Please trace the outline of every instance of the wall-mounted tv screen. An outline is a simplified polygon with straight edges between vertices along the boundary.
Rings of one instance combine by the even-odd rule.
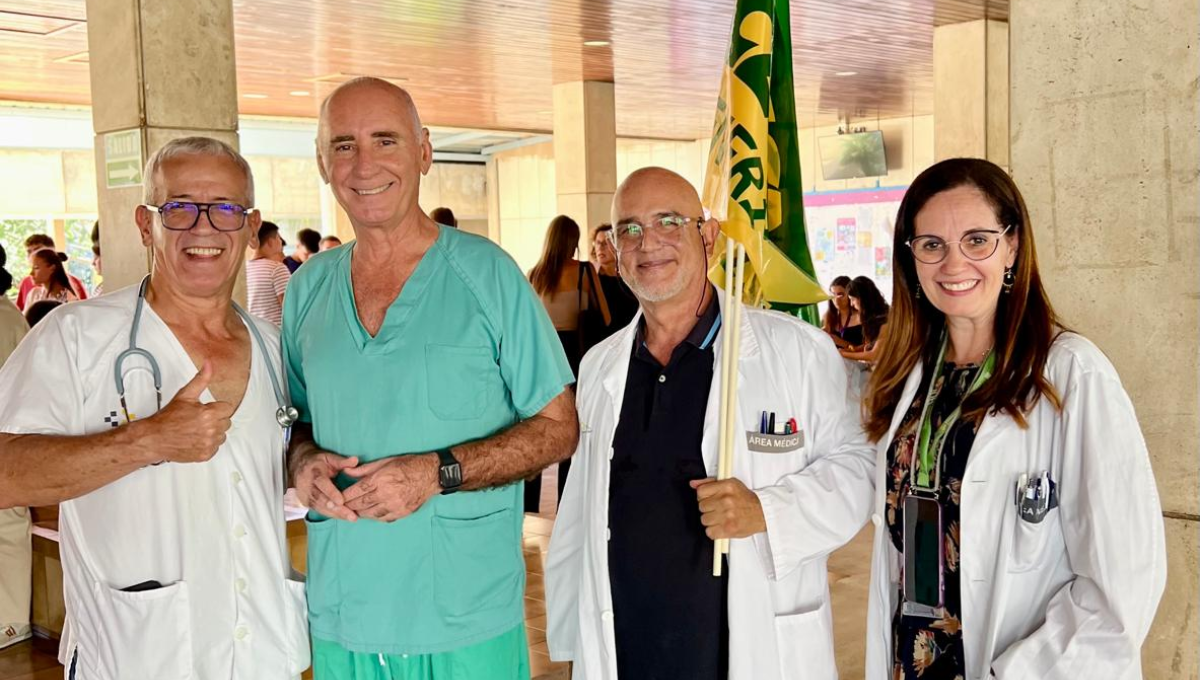
[[[882,132],[878,131],[846,134],[819,138],[818,143],[824,181],[884,176],[888,172]]]

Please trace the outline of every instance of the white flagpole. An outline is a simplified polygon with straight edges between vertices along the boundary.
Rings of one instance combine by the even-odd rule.
[[[740,348],[740,339],[742,304],[741,300],[744,281],[745,247],[739,243],[735,247],[732,239],[726,238],[726,278],[725,282],[726,308],[723,323],[722,343],[720,420],[718,454],[717,480],[727,479],[732,473],[732,456],[736,441],[735,437],[738,371],[737,367]],[[722,556],[729,553],[729,540],[724,538],[716,541],[714,552],[713,575],[719,577],[722,573]]]

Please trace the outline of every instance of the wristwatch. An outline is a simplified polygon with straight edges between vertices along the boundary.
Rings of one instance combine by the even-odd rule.
[[[462,470],[459,462],[448,448],[436,451],[440,461],[439,465],[438,480],[442,495],[454,493],[462,484]]]

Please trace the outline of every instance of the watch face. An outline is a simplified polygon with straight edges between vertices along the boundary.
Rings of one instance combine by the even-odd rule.
[[[454,489],[460,486],[462,482],[461,467],[459,463],[455,462],[447,465],[442,465],[439,470],[439,478],[440,486],[444,489]]]

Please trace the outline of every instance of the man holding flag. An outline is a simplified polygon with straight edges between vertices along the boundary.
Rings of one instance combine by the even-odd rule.
[[[872,500],[874,453],[862,432],[857,405],[849,398],[843,364],[831,340],[817,328],[777,312],[745,308],[740,324],[722,324],[732,303],[707,280],[706,272],[720,224],[704,215],[696,190],[675,172],[646,167],[631,174],[613,196],[613,236],[620,273],[642,306],[634,322],[593,348],[582,361],[577,398],[581,436],[552,535],[546,567],[547,641],[552,660],[574,660],[574,680],[823,680],[836,678],[825,557],[853,537],[865,522]],[[738,333],[731,476],[716,482],[719,409],[726,399],[718,367],[725,333]],[[724,576],[713,577],[713,539],[732,539]]]

